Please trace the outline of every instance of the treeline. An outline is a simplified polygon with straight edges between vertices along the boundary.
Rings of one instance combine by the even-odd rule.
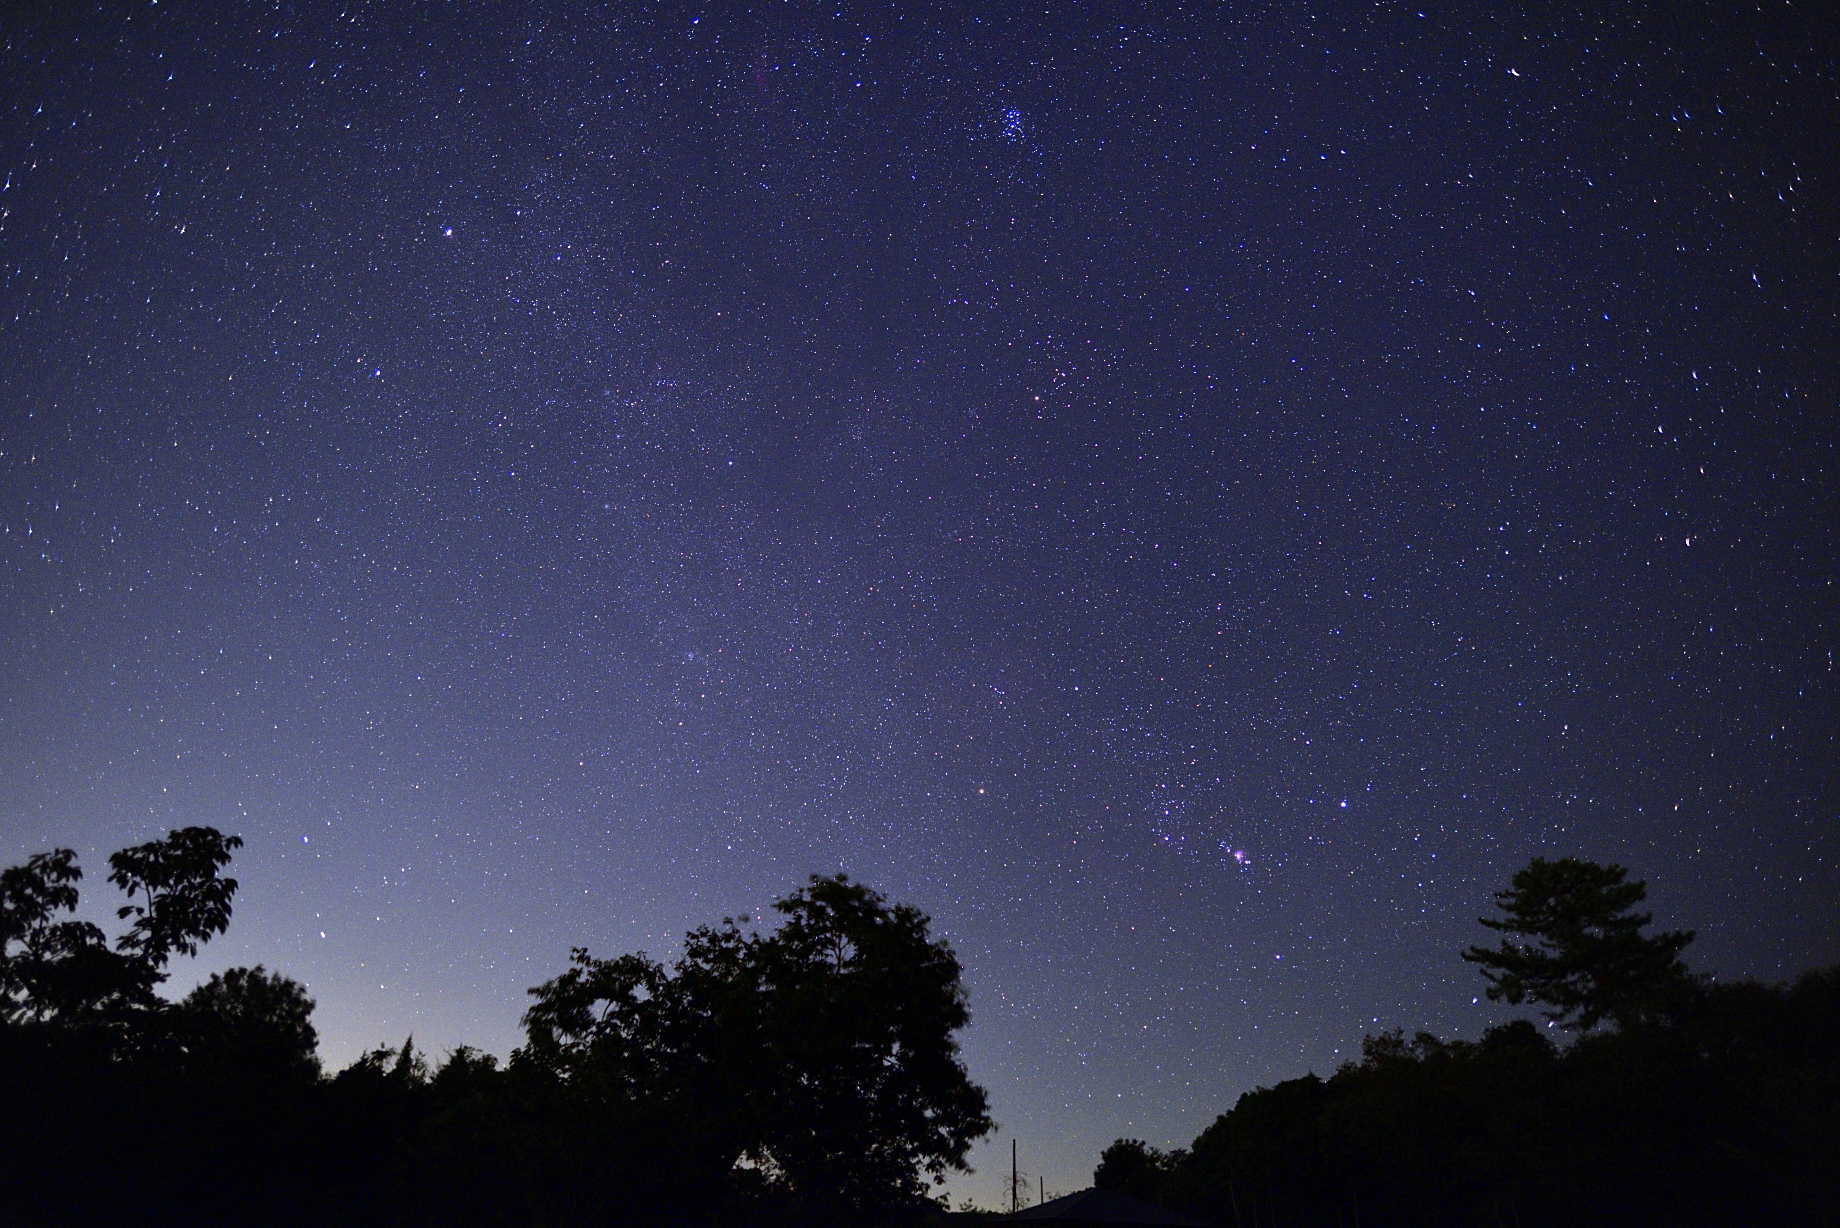
[[[1643,935],[1642,888],[1619,867],[1569,860],[1532,863],[1497,900],[1505,915],[1483,923],[1508,936],[1495,949],[1471,948],[1464,957],[1482,967],[1493,999],[1541,1004],[1551,1029],[1524,1020],[1493,1027],[1474,1043],[1395,1031],[1363,1040],[1362,1057],[1323,1079],[1311,1074],[1247,1093],[1184,1149],[1167,1153],[1121,1138],[1103,1152],[1095,1181],[1222,1225],[1438,1225],[1840,1223],[1840,966],[1807,973],[1790,985],[1716,984],[1690,974],[1676,957],[1692,934]]]
[[[229,970],[175,1002],[157,994],[170,962],[226,928],[237,883],[220,873],[240,840],[193,827],[111,857],[110,881],[126,893],[128,930],[111,945],[97,926],[72,918],[80,873],[69,849],[38,855],[0,878],[0,1223],[495,1224],[899,1223],[935,1215],[931,1181],[963,1163],[970,1142],[990,1129],[986,1098],[958,1061],[955,1036],[968,1020],[958,961],[921,914],[841,877],[818,878],[777,904],[778,928],[764,933],[735,918],[690,933],[682,958],[667,966],[634,954],[603,961],[578,948],[565,972],[530,991],[524,1043],[506,1063],[464,1047],[431,1064],[410,1042],[374,1051],[329,1078],[318,1067],[311,1001],[299,983],[259,967]]]

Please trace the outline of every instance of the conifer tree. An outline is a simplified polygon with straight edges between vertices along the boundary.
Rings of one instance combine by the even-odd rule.
[[[1482,925],[1507,935],[1497,948],[1470,947],[1461,957],[1480,966],[1490,1000],[1543,1004],[1546,1018],[1570,1030],[1587,1031],[1607,1019],[1625,1028],[1651,1017],[1679,990],[1692,982],[1678,955],[1694,936],[1690,930],[1643,935],[1652,914],[1633,911],[1647,895],[1645,882],[1626,882],[1626,868],[1567,857],[1553,862],[1537,858],[1516,874],[1509,889],[1495,895],[1502,919],[1481,918]]]

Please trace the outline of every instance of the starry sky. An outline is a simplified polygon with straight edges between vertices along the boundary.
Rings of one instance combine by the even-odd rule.
[[[996,1203],[1012,1137],[1050,1191],[1077,1189],[1113,1137],[1182,1145],[1250,1087],[1336,1065],[1381,1027],[1472,1037],[1501,1016],[1458,953],[1513,872],[1535,856],[1615,859],[1649,882],[1658,925],[1697,927],[1696,969],[1776,980],[1840,957],[1840,584],[1836,584],[1840,38],[1804,4],[1504,7],[1331,3],[1101,5],[675,4],[189,3],[10,4],[0,25],[0,862],[75,846],[101,912],[107,852],[194,823],[243,835],[235,923],[172,983],[259,961],[307,983],[331,1068],[382,1042],[510,1051],[528,987],[563,970],[570,945],[671,957],[683,932],[840,870],[928,911],[963,959],[974,1018],[963,1052],[1002,1126],[953,1190]]]

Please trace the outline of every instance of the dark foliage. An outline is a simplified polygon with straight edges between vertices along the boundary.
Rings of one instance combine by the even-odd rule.
[[[175,830],[163,839],[112,853],[109,881],[130,896],[130,902],[117,910],[118,919],[135,919],[118,945],[123,952],[133,954],[158,967],[173,954],[195,955],[201,943],[227,929],[237,882],[219,874],[243,840],[203,826]]]
[[[1588,1036],[1562,1051],[1524,1020],[1492,1029],[1477,1043],[1394,1032],[1366,1038],[1362,1057],[1323,1081],[1312,1075],[1250,1092],[1199,1136],[1186,1156],[1166,1168],[1132,1167],[1151,1180],[1131,1192],[1228,1225],[1482,1225],[1556,1223],[1836,1223],[1840,1211],[1840,969],[1825,969],[1778,988],[1751,983],[1707,988],[1669,1024]]]
[[[226,1079],[273,1081],[312,1081],[318,1077],[317,1034],[310,1019],[314,1004],[300,984],[258,966],[251,968],[238,967],[216,974],[185,997],[177,1006],[176,1030],[185,1046],[192,1068]]]
[[[115,856],[111,881],[129,893],[128,931],[111,946],[98,927],[73,919],[81,873],[68,849],[38,855],[0,877],[0,1219],[0,1223],[791,1224],[919,1222],[937,1209],[923,1195],[989,1126],[984,1093],[967,1079],[953,1040],[967,1018],[957,960],[920,914],[839,877],[817,879],[777,904],[781,924],[765,933],[731,921],[693,931],[676,963],[576,952],[563,973],[533,990],[524,1044],[506,1064],[464,1047],[431,1064],[410,1041],[373,1051],[330,1079],[318,1071],[310,1001],[302,985],[260,967],[228,969],[174,1003],[155,994],[172,955],[191,952],[228,924],[234,883],[220,874],[238,841],[196,827]],[[1498,898],[1509,918],[1492,928],[1536,940],[1504,962],[1477,958],[1496,987],[1519,975],[1521,995],[1579,1033],[1566,1049],[1526,1020],[1495,1027],[1473,1042],[1394,1032],[1365,1038],[1359,1062],[1247,1093],[1182,1152],[1119,1139],[1102,1155],[1096,1182],[1224,1224],[1834,1223],[1840,1196],[1840,968],[1810,972],[1789,986],[1696,981],[1677,962],[1687,935],[1642,936],[1641,890],[1616,867],[1537,862]]]
[[[67,1030],[96,1025],[103,1017],[142,1003],[158,975],[158,968],[146,960],[110,950],[101,930],[90,922],[57,918],[76,909],[81,872],[70,849],[33,855],[25,864],[0,872],[0,1018],[9,1023],[58,1023]]]
[[[1137,1139],[1118,1139],[1103,1151],[1094,1174],[1094,1187],[1117,1190],[1137,1198],[1153,1201],[1157,1198],[1168,1175],[1184,1157],[1182,1152],[1172,1156]]]
[[[375,1050],[329,1079],[319,1073],[311,1001],[301,984],[257,966],[218,973],[174,1004],[155,994],[172,956],[191,953],[228,924],[236,883],[221,874],[239,840],[194,827],[113,856],[110,881],[130,896],[118,917],[130,925],[112,948],[98,927],[72,919],[81,873],[70,850],[44,853],[0,874],[0,1077],[9,1111],[0,1115],[0,1223],[452,1224],[785,1224],[902,1222],[931,1213],[923,1179],[961,1163],[970,1141],[990,1128],[983,1092],[967,1079],[953,1037],[968,1019],[955,956],[929,935],[927,918],[842,878],[817,879],[777,905],[784,923],[767,935],[727,922],[689,934],[684,956],[669,969],[634,954],[602,962],[579,950],[565,973],[532,991],[527,1043],[508,1063],[463,1047],[432,1067],[412,1042]]]
[[[1510,888],[1495,897],[1505,917],[1481,919],[1481,925],[1508,935],[1496,949],[1471,947],[1461,957],[1481,967],[1490,1000],[1544,1004],[1546,1018],[1571,1030],[1587,1031],[1608,1018],[1625,1028],[1655,1017],[1690,991],[1690,980],[1678,956],[1695,936],[1689,931],[1642,935],[1652,916],[1632,911],[1646,896],[1646,883],[1625,881],[1626,868],[1567,858],[1556,861],[1535,860],[1515,875]]]
[[[7,1087],[9,1112],[0,1115],[0,1221],[25,1223],[146,1222],[150,1219],[257,1220],[295,1195],[291,1161],[308,1135],[317,1075],[310,1001],[298,984],[260,969],[231,969],[175,1005],[155,994],[173,954],[191,954],[228,924],[236,883],[220,874],[240,840],[206,828],[188,828],[112,856],[110,880],[132,901],[117,913],[131,923],[112,948],[94,924],[59,917],[76,910],[81,873],[69,849],[38,855],[0,874],[0,1085]]]
[[[601,961],[578,949],[567,972],[530,992],[536,1000],[524,1018],[529,1040],[512,1061],[554,1081],[568,1101],[599,1122],[588,1131],[671,1141],[655,1155],[637,1150],[633,1184],[668,1177],[671,1187],[722,1191],[725,1198],[780,1200],[809,1215],[859,1213],[921,1204],[927,1179],[961,1164],[971,1141],[991,1129],[984,1092],[971,1083],[958,1057],[954,1034],[968,1022],[958,962],[946,944],[929,938],[927,917],[839,876],[818,879],[775,905],[784,922],[770,935],[746,931],[732,919],[690,933],[683,956],[669,969],[635,954]]]
[[[1619,1024],[1560,1049],[1527,1020],[1492,1028],[1476,1043],[1392,1032],[1365,1038],[1361,1057],[1326,1080],[1310,1075],[1247,1093],[1169,1164],[1132,1139],[1107,1148],[1100,1171],[1130,1176],[1136,1193],[1225,1225],[1527,1225],[1547,1223],[1838,1223],[1840,1212],[1840,967],[1809,972],[1790,985],[1712,984],[1690,978],[1675,957],[1690,935],[1640,936],[1642,885],[1625,883],[1623,869],[1569,861],[1533,863],[1498,900],[1509,917],[1491,928],[1541,939],[1544,951],[1521,947],[1503,959],[1478,959],[1507,999],[1545,1003],[1550,1018],[1586,1027],[1604,1017]]]

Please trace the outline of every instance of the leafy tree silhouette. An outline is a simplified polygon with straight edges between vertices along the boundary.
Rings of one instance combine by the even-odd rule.
[[[119,919],[135,919],[111,951],[100,928],[87,921],[57,919],[57,914],[76,910],[81,873],[72,850],[60,849],[31,856],[25,864],[0,872],[0,1018],[10,1022],[55,1023],[66,1028],[103,1026],[125,1037],[127,1017],[165,1008],[152,991],[166,976],[165,967],[173,954],[194,955],[203,941],[227,928],[237,883],[219,873],[242,840],[207,827],[190,827],[111,855],[109,881],[128,893],[132,901],[117,910]]]
[[[243,840],[206,827],[190,827],[171,831],[166,838],[112,853],[109,881],[129,895],[132,902],[117,909],[118,919],[135,918],[131,927],[118,943],[119,949],[160,967],[174,954],[195,955],[201,943],[227,929],[238,881],[219,875]]]
[[[309,1002],[296,984],[258,969],[222,973],[180,1006],[156,995],[173,955],[189,955],[228,925],[237,883],[220,872],[242,840],[206,827],[189,827],[111,855],[109,881],[130,896],[116,916],[130,923],[111,948],[99,926],[73,918],[82,874],[71,849],[54,849],[0,872],[0,1081],[31,1113],[0,1122],[0,1222],[81,1222],[185,1206],[207,1221],[244,1217],[251,1199],[285,1169],[271,1161],[284,1151],[316,1081]],[[102,1138],[125,1121],[149,1123],[133,1131],[134,1146],[110,1149],[106,1165],[69,1140]],[[278,1047],[287,1057],[268,1073],[235,1056]]]
[[[818,878],[773,906],[785,922],[772,934],[744,930],[734,918],[689,933],[683,956],[669,969],[638,954],[601,961],[576,948],[568,971],[530,991],[535,1001],[524,1018],[529,1043],[513,1058],[551,1072],[577,1102],[601,1105],[609,1121],[657,1122],[706,1179],[731,1180],[743,1172],[777,1196],[863,1208],[915,1202],[950,1168],[963,1166],[970,1143],[991,1128],[985,1093],[966,1076],[953,1035],[969,1020],[957,959],[945,942],[931,938],[927,916],[840,876]]]
[[[106,993],[101,987],[117,979],[117,969],[98,966],[111,964],[101,930],[89,922],[56,919],[58,913],[75,911],[81,874],[72,849],[60,849],[31,856],[25,864],[0,872],[0,1020],[14,1024],[66,1018]]]
[[[1105,1149],[1096,1178],[1105,1185],[1135,1173],[1169,1207],[1233,1225],[1632,1223],[1832,1223],[1840,1198],[1840,968],[1818,969],[1787,986],[1693,980],[1677,960],[1688,933],[1643,936],[1642,883],[1628,883],[1623,868],[1570,860],[1532,863],[1496,898],[1507,915],[1492,927],[1514,936],[1503,952],[1471,949],[1503,999],[1539,1002],[1581,1035],[1562,1048],[1526,1018],[1497,1025],[1473,1043],[1395,1029],[1363,1039],[1359,1061],[1346,1062],[1326,1081],[1312,1075],[1249,1091],[1183,1150],[1152,1167],[1155,1153],[1125,1138]],[[1586,1020],[1623,1025],[1591,1030]]]
[[[1631,911],[1647,896],[1645,882],[1626,882],[1626,868],[1571,858],[1554,861],[1536,859],[1515,875],[1509,889],[1495,895],[1502,919],[1481,918],[1481,925],[1508,935],[1497,948],[1470,947],[1461,957],[1480,966],[1492,1001],[1543,1003],[1545,1018],[1571,1030],[1588,1031],[1607,1018],[1626,1028],[1654,1016],[1692,982],[1678,955],[1694,938],[1691,930],[1644,935],[1640,931],[1653,920],[1651,914]]]
[[[310,1017],[315,1005],[299,982],[259,966],[230,968],[193,989],[179,1004],[182,1031],[195,1061],[247,1081],[274,1079],[310,1082],[318,1077],[317,1034]]]
[[[1153,1202],[1160,1200],[1162,1185],[1179,1160],[1136,1138],[1119,1138],[1105,1148],[1095,1169],[1093,1183],[1097,1188],[1118,1190],[1140,1199]]]

